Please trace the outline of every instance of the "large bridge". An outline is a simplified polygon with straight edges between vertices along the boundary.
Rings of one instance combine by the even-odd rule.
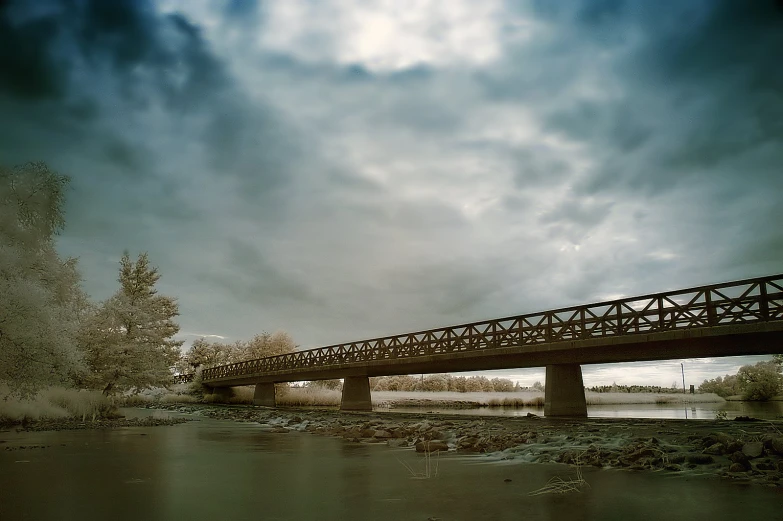
[[[254,404],[275,406],[274,382],[344,378],[341,410],[371,410],[369,377],[406,374],[435,373],[546,366],[545,416],[587,416],[581,364],[783,353],[783,274],[583,305],[341,344],[209,368],[202,372],[203,383],[212,389],[255,384]]]

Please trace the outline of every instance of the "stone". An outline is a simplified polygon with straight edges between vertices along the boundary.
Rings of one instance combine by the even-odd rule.
[[[778,437],[773,437],[770,443],[770,447],[774,453],[779,455],[783,455],[783,436],[776,436]]]
[[[741,452],[743,444],[741,441],[735,440],[730,443],[726,445],[726,453],[730,454],[736,452]]]
[[[736,441],[734,437],[728,434],[723,432],[720,432],[715,434],[715,436],[718,442],[722,443],[723,445],[727,446],[731,444]]]
[[[740,464],[749,469],[749,459],[747,455],[739,451],[737,451],[729,456],[731,462]]]
[[[755,458],[761,456],[763,452],[763,442],[748,442],[743,445],[742,450],[743,453],[750,458]]]
[[[703,450],[703,454],[716,455],[721,455],[725,452],[725,447],[722,443],[718,442],[710,446]]]
[[[777,470],[777,466],[771,460],[767,458],[767,459],[756,462],[755,467],[757,470],[764,471],[773,471]]]
[[[390,447],[404,447],[408,446],[408,441],[404,439],[397,438],[393,439],[388,439],[386,444]]]
[[[416,452],[425,452],[448,451],[448,445],[445,441],[439,440],[432,440],[430,441],[420,441],[415,444],[415,448]]]
[[[683,454],[676,454],[669,458],[669,461],[673,464],[680,464],[685,463],[687,457]]]
[[[729,468],[729,472],[734,473],[746,472],[748,469],[745,468],[742,464],[738,463],[733,463]]]
[[[373,437],[377,439],[388,439],[393,437],[391,433],[387,431],[383,430],[376,430],[374,433]]]
[[[690,464],[699,465],[710,464],[714,462],[712,456],[704,454],[690,454],[686,456],[686,461]]]

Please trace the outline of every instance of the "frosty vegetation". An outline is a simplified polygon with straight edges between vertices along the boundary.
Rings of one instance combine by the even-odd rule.
[[[409,391],[442,392],[448,391],[465,393],[466,392],[512,392],[520,389],[519,385],[508,379],[499,378],[489,379],[483,376],[466,377],[462,376],[453,376],[449,374],[434,374],[418,377],[407,375],[371,378],[371,388],[375,391]],[[537,382],[539,388],[543,391],[543,386]]]
[[[126,251],[119,262],[117,291],[104,302],[92,302],[83,290],[76,259],[59,257],[54,242],[65,225],[64,204],[69,178],[51,170],[45,163],[29,163],[11,169],[0,166],[0,387],[0,417],[15,417],[28,408],[51,411],[82,411],[79,406],[66,407],[65,402],[71,400],[100,413],[106,404],[89,392],[78,393],[70,389],[93,390],[106,397],[147,388],[170,386],[177,369],[262,357],[291,351],[296,346],[286,333],[258,335],[249,341],[226,345],[215,345],[199,340],[185,358],[181,354],[182,341],[177,341],[179,308],[176,298],[159,294],[156,287],[161,275],[146,253],[139,253],[134,260]],[[21,404],[14,413],[9,409],[12,398]]]

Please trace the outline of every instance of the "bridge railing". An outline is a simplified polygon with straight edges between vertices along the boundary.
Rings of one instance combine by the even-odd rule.
[[[647,334],[666,331],[783,320],[783,275],[771,276],[616,300],[416,332],[336,345],[214,367],[203,370],[203,379],[207,380],[287,370],[330,366],[384,360],[395,360],[425,356],[626,335]]]

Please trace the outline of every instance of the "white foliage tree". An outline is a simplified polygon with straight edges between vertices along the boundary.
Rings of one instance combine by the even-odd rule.
[[[107,395],[127,389],[136,389],[169,384],[172,380],[171,367],[175,365],[180,357],[181,342],[172,339],[180,329],[174,318],[179,315],[177,302],[174,298],[158,295],[155,286],[160,277],[157,268],[150,265],[147,253],[141,253],[134,263],[126,251],[120,262],[119,290],[99,307],[83,331],[82,336],[86,350],[90,370],[86,380],[92,387],[99,388]]]
[[[80,287],[80,280],[75,259],[62,260],[56,252],[54,240],[65,224],[63,209],[65,192],[69,179],[52,171],[43,163],[30,163],[11,169],[0,167],[0,379],[19,392],[30,392],[50,384],[64,384],[83,367],[76,340],[77,327],[87,305],[87,300]]]

